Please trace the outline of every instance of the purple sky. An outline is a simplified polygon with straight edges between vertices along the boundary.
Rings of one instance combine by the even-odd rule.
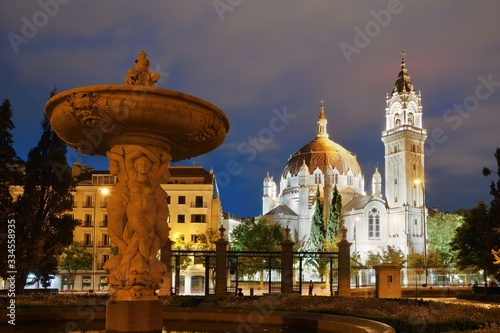
[[[405,49],[407,67],[416,90],[421,90],[425,126],[429,136],[426,146],[426,205],[444,211],[473,208],[479,199],[490,203],[489,180],[481,175],[483,166],[495,167],[494,152],[500,145],[500,43],[498,17],[500,1],[334,1],[296,0],[112,1],[41,0],[37,1],[3,1],[0,6],[0,32],[1,99],[10,98],[13,110],[15,149],[24,160],[29,149],[37,144],[44,105],[54,85],[60,91],[86,85],[121,83],[140,50],[148,52],[152,70],[161,73],[163,78],[158,87],[177,90],[205,99],[221,108],[232,122],[224,144],[212,152],[182,163],[213,167],[218,177],[223,209],[237,216],[259,215],[261,211],[262,180],[268,170],[278,180],[288,157],[315,137],[320,100],[324,100],[330,138],[356,154],[365,176],[366,190],[370,191],[371,178],[377,163],[383,175],[384,155],[381,133],[385,125],[385,95],[391,91],[400,67],[401,49]],[[81,156],[82,161],[99,169],[107,169],[107,159]],[[73,150],[67,156],[71,164],[79,157]]]

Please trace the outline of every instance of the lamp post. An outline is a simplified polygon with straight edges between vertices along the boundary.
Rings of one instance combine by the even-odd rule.
[[[424,260],[425,282],[425,286],[427,286],[428,280],[427,258],[427,249],[426,228],[426,224],[425,203],[425,188],[424,181],[419,178],[414,180],[415,184],[420,184],[422,188],[422,219],[423,227],[424,249]]]
[[[359,220],[359,218],[357,215],[355,218],[355,222],[353,230],[354,236],[354,250],[356,261],[357,266],[359,266],[359,262],[358,260],[359,258],[357,250],[357,233],[356,228],[357,230],[357,224]],[[359,270],[357,270],[356,273],[356,277],[355,281],[356,285],[356,288],[359,288]]]
[[[94,219],[93,228],[93,245],[92,266],[92,290],[96,291],[95,290],[95,278],[97,266],[96,264],[97,242],[97,226],[96,228],[97,222],[97,194],[100,192],[105,196],[109,194],[109,189],[105,188],[99,188],[95,191],[93,206],[94,204],[94,210],[93,221]]]

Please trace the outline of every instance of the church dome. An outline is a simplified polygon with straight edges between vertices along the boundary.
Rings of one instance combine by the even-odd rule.
[[[332,168],[336,168],[340,174],[345,174],[350,170],[355,176],[361,174],[361,169],[355,155],[340,145],[329,139],[326,129],[327,120],[324,114],[324,105],[322,101],[320,116],[318,122],[318,130],[317,137],[312,141],[305,145],[290,157],[283,172],[283,177],[286,177],[289,172],[293,176],[298,174],[302,165],[305,163],[308,167],[310,174],[317,168],[319,168],[325,175],[328,164],[331,164]]]
[[[291,175],[297,175],[303,163],[307,164],[310,174],[318,167],[325,175],[328,164],[337,169],[340,174],[346,174],[350,169],[355,176],[361,173],[361,169],[355,155],[340,145],[329,139],[320,137],[305,145],[290,157],[283,172],[285,178],[289,171]]]

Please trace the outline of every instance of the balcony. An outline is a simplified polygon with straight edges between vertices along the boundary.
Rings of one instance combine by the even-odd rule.
[[[80,244],[84,247],[91,247],[93,246],[93,242],[91,241],[81,241]]]
[[[92,227],[95,225],[91,222],[93,221],[82,221],[81,226],[82,227],[86,228],[91,227]]]
[[[190,207],[193,208],[207,208],[207,203],[205,202],[191,202],[191,203]]]
[[[103,228],[107,228],[108,226],[108,221],[101,221],[99,225],[99,227]]]
[[[99,241],[98,246],[101,247],[110,247],[111,245],[109,240],[107,241]]]

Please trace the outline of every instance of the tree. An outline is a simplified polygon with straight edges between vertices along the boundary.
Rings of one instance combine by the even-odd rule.
[[[474,208],[466,212],[462,225],[456,229],[456,232],[451,245],[452,250],[456,251],[455,259],[457,264],[460,269],[464,269],[472,267],[474,271],[483,270],[484,274],[485,282],[488,275],[493,273],[497,270],[494,266],[494,258],[491,252],[491,239],[492,230],[487,206],[483,202],[479,202]]]
[[[489,215],[491,227],[491,233],[489,239],[489,241],[487,245],[491,248],[492,254],[499,264],[500,260],[495,255],[500,253],[500,148],[497,148],[494,155],[496,160],[497,165],[496,172],[488,168],[483,168],[483,176],[490,176],[493,172],[499,178],[495,181],[492,181],[490,185],[490,194],[494,197],[490,204]],[[493,267],[493,272],[498,280],[500,277],[500,270],[497,265],[496,267]]]
[[[0,264],[3,274],[14,269],[8,267],[9,260],[14,260],[15,252],[14,243],[16,238],[8,238],[9,232],[8,228],[11,228],[11,237],[15,237],[14,229],[15,225],[13,199],[9,190],[10,186],[15,184],[16,178],[16,173],[12,170],[16,163],[21,163],[13,147],[13,141],[11,131],[15,128],[12,119],[12,112],[9,100],[5,100],[0,107],[0,214],[1,218],[0,223],[0,249],[4,255],[0,255]]]
[[[256,251],[263,252],[278,251],[280,248],[280,243],[284,240],[283,229],[280,225],[272,223],[265,219],[260,219],[256,224],[250,220],[246,220],[232,230],[231,235],[233,239],[231,246],[232,249],[238,251]],[[260,271],[260,283],[263,284],[263,271],[269,267],[268,259],[264,257],[255,256],[253,257],[241,257],[239,260],[238,270],[241,275],[252,275]],[[270,263],[274,266],[275,263]]]
[[[88,252],[81,244],[74,242],[68,246],[64,248],[63,252],[59,258],[59,268],[62,270],[66,270],[70,276],[71,284],[74,288],[75,277],[78,270],[90,270],[92,267],[92,253]]]
[[[14,125],[11,119],[12,117],[12,113],[10,101],[6,99],[0,107],[0,187],[0,212],[2,217],[2,221],[4,221],[12,216],[13,210],[12,198],[9,191],[9,188],[13,183],[16,178],[13,170],[14,164],[20,162],[18,157],[13,147],[13,143],[14,143],[11,132],[14,128]]]
[[[366,266],[370,266],[372,267],[377,264],[386,263],[404,265],[405,261],[405,257],[403,252],[398,248],[394,246],[387,245],[386,247],[380,247],[380,251],[368,251],[368,258],[366,261]]]
[[[311,222],[310,237],[308,247],[309,251],[316,252],[323,250],[323,242],[325,238],[325,229],[323,215],[323,206],[320,199],[320,192],[318,187],[316,195],[315,209],[313,217]]]
[[[29,152],[26,166],[23,193],[15,203],[16,221],[16,271],[16,293],[22,293],[26,283],[26,278],[30,272],[43,279],[45,287],[49,282],[51,276],[57,272],[58,259],[64,248],[72,243],[74,227],[79,223],[71,215],[65,214],[72,210],[72,193],[75,189],[75,182],[71,175],[66,158],[67,146],[51,129],[48,119],[44,117],[42,124],[42,134],[36,147],[32,148]]]
[[[463,223],[463,216],[458,214],[442,213],[439,213],[427,219],[427,229],[429,249],[428,257],[434,257],[436,261],[433,265],[444,266],[450,266],[454,265],[453,259],[455,255],[450,243],[452,242],[456,229]],[[433,266],[429,262],[429,258],[427,258],[429,266]]]
[[[495,259],[494,264],[496,264],[500,265],[500,250],[497,251],[493,250],[492,249],[492,253]]]
[[[216,250],[216,241],[220,239],[220,234],[218,230],[214,228],[208,228],[203,234],[199,235],[199,237],[196,243],[195,244],[195,248],[199,250],[212,251]]]
[[[342,198],[335,185],[331,202],[329,206],[329,213],[327,221],[326,234],[326,240],[330,243],[334,242],[339,241],[340,231],[343,226],[341,213],[342,209]]]

